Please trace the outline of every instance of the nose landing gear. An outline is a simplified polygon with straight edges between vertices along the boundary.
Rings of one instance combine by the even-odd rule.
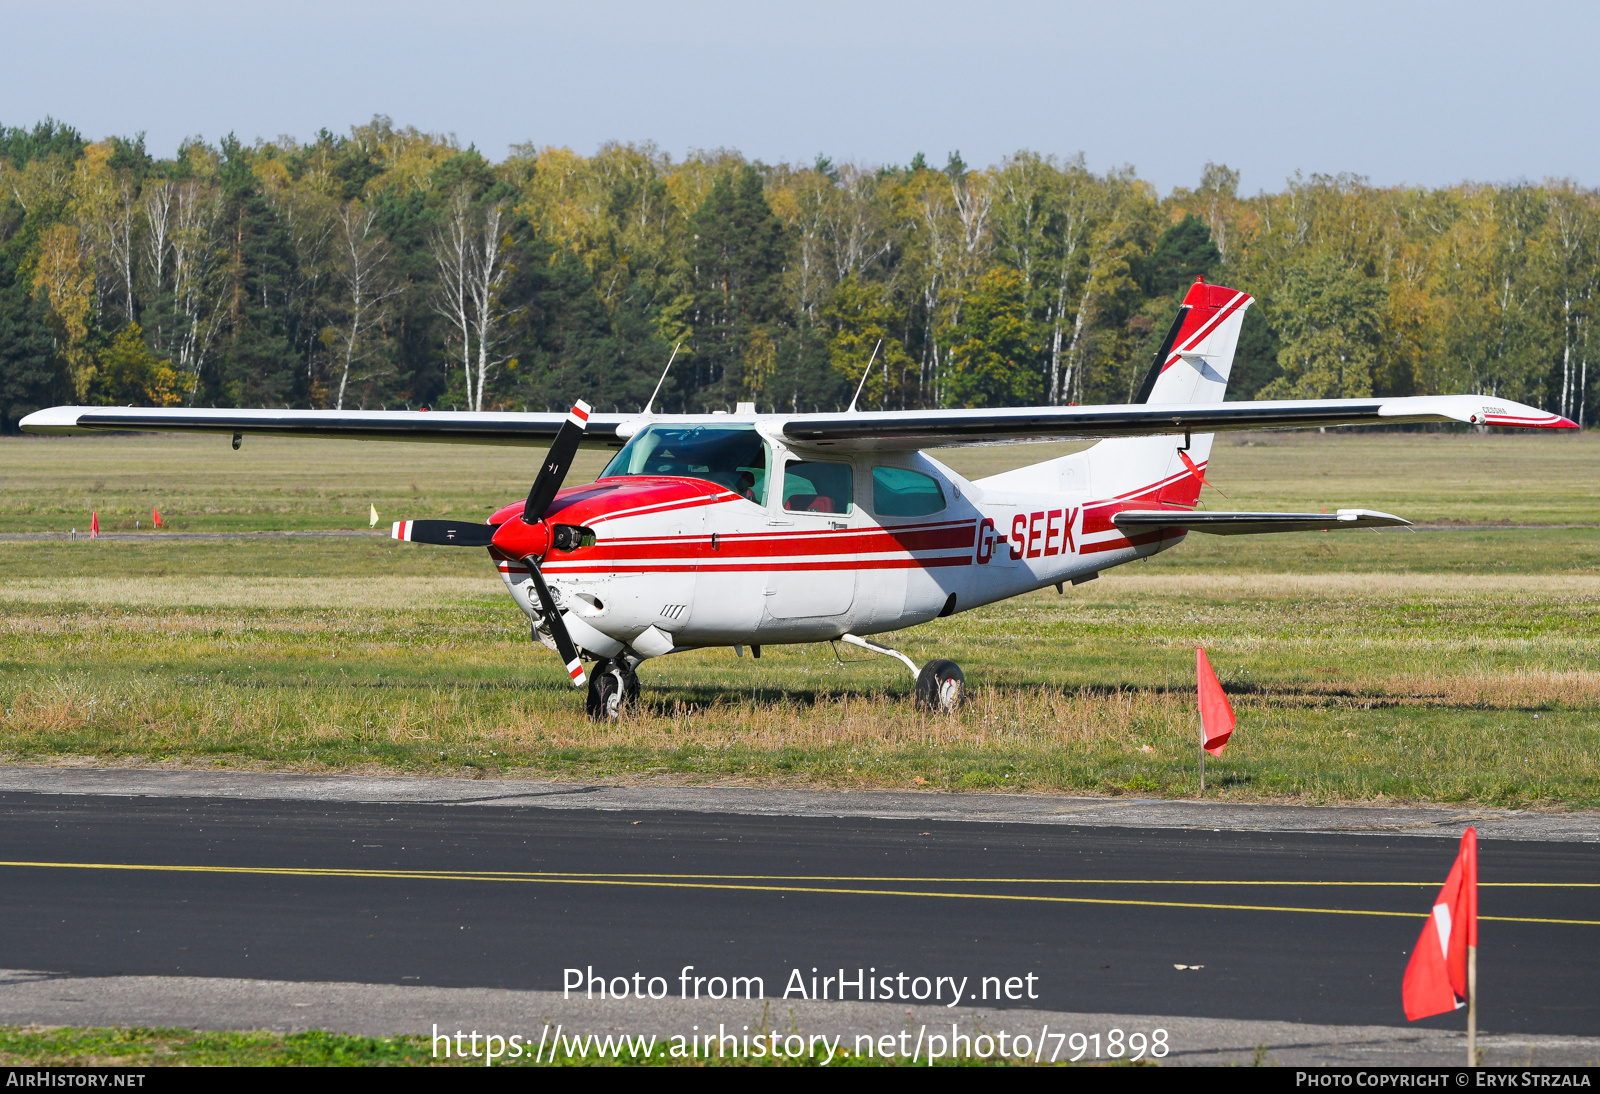
[[[635,666],[620,658],[615,660],[603,659],[596,663],[590,672],[586,705],[587,716],[594,721],[617,721],[627,706],[638,702],[641,690]]]

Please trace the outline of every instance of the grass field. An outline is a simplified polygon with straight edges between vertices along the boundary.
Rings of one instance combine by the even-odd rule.
[[[431,1037],[409,1035],[374,1038],[315,1031],[287,1034],[255,1031],[218,1032],[163,1028],[49,1028],[0,1026],[0,1067],[75,1066],[130,1068],[173,1066],[420,1066],[485,1067],[485,1059],[435,1057]],[[557,1066],[562,1067],[671,1066],[729,1067],[930,1067],[928,1060],[856,1056],[846,1042],[842,1053],[829,1061],[820,1046],[814,1054],[783,1057],[681,1059],[671,1056],[674,1046],[663,1037],[648,1048],[604,1054],[589,1042],[581,1052],[535,1052],[537,1043],[517,1057],[502,1056],[492,1066],[507,1067]],[[937,1060],[938,1066],[1033,1067],[1032,1059],[998,1058],[988,1059]]]
[[[1196,791],[1192,647],[1206,645],[1230,692],[1241,724],[1224,758],[1208,762],[1212,792],[1231,799],[1411,800],[1600,806],[1600,490],[1594,438],[1453,434],[1224,436],[1208,476],[1231,496],[1212,507],[1315,509],[1360,504],[1453,529],[1233,538],[1199,537],[1150,562],[1123,568],[1060,596],[1048,591],[920,627],[897,638],[913,659],[953,656],[974,686],[973,701],[958,718],[923,717],[908,704],[909,676],[887,659],[839,664],[829,646],[769,648],[760,662],[710,650],[648,662],[641,671],[647,701],[619,726],[589,725],[552,656],[528,644],[523,620],[478,552],[411,548],[374,536],[268,540],[0,541],[0,755],[15,761],[161,762],[442,773],[1189,795]],[[83,529],[92,504],[106,529],[130,529],[157,504],[176,531],[364,529],[370,503],[384,516],[478,516],[524,493],[538,453],[529,450],[248,440],[238,454],[217,438],[0,439],[0,533]],[[1043,456],[1045,446],[947,452],[948,462],[974,477]]]

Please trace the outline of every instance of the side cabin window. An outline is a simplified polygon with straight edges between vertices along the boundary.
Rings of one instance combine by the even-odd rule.
[[[767,446],[753,426],[732,424],[731,425],[649,426],[637,433],[609,463],[599,478],[638,476],[686,477],[709,481],[729,489],[761,506],[766,503],[769,460]]]
[[[880,517],[913,517],[938,513],[947,506],[942,488],[938,480],[924,473],[902,468],[880,466],[873,469],[873,510]]]
[[[853,478],[851,465],[847,463],[812,461],[791,461],[786,466],[783,485],[783,508],[790,511],[835,514],[849,514],[853,508]]]

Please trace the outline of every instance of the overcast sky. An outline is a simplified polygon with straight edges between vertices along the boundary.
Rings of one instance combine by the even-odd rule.
[[[1354,172],[1386,185],[1567,177],[1600,185],[1596,74],[1600,3],[1216,2],[844,2],[764,3],[457,0],[417,2],[20,3],[1,0],[0,125],[28,125],[49,114],[95,138],[144,130],[153,153],[170,156],[185,135],[310,138],[321,126],[341,132],[379,112],[429,131],[450,132],[498,160],[513,142],[564,145],[587,154],[607,140],[653,141],[678,159],[693,148],[731,147],[762,160],[904,163],[920,150],[939,166],[957,148],[970,165],[987,165],[1022,147],[1067,157],[1081,152],[1095,171],[1130,164],[1162,190],[1195,183],[1208,160],[1241,170],[1243,193],[1278,189],[1292,172]]]

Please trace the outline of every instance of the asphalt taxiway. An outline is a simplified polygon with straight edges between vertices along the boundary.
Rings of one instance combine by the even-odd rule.
[[[756,1020],[748,1002],[679,999],[682,975],[759,977],[771,1007],[813,1027],[936,1021],[1165,1023],[1184,1032],[1184,1059],[1224,1059],[1265,1044],[1281,1062],[1396,1061],[1457,1053],[1459,1015],[1406,1024],[1399,1004],[1399,977],[1466,823],[1482,835],[1480,1025],[1507,1063],[1599,1060],[1600,820],[1589,814],[1546,815],[1483,810],[1336,809],[991,795],[866,794],[169,771],[4,767],[0,775],[0,970],[0,1022],[347,1028],[354,1032],[426,1031],[430,1023],[532,1023],[552,1016],[609,1027]],[[816,975],[950,977],[942,998],[841,1003],[784,995],[798,969],[808,991]],[[568,968],[614,977],[661,976],[669,999],[602,1003],[561,997]],[[952,983],[965,980],[963,998],[948,1008]]]

